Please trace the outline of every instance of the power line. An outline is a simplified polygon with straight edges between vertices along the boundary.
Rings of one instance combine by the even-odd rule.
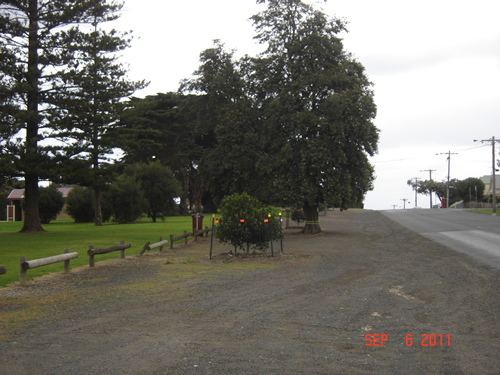
[[[372,164],[395,162],[396,162],[421,159],[430,157],[435,156],[433,155],[426,155],[424,156],[418,156],[409,158],[397,159],[378,161],[372,161]],[[486,147],[489,145],[481,145],[473,147],[472,147],[456,151],[458,152],[456,153],[468,151],[480,148]],[[439,155],[440,154],[435,154],[435,155]]]
[[[430,157],[430,155],[428,156],[423,156],[411,158],[399,159],[388,160],[382,161],[372,161],[373,164],[382,163],[396,162],[412,160],[420,159]]]

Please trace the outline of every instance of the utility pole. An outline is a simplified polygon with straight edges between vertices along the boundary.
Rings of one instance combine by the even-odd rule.
[[[418,179],[420,178],[416,177],[415,178],[415,187],[416,185],[415,192],[415,207],[417,207],[417,201],[418,185]]]
[[[430,170],[422,170],[419,172],[424,172],[428,171],[430,176],[430,182],[432,182],[432,172],[437,170],[428,169]],[[432,190],[429,190],[430,200],[430,207],[432,210],[433,205],[432,204]]]
[[[483,140],[479,141],[482,143],[487,142],[491,142],[492,146],[492,170],[493,176],[492,174],[493,179],[492,184],[493,206],[492,215],[496,217],[496,170],[495,149],[495,143],[500,141],[495,139],[493,135],[491,139]],[[479,140],[474,140],[475,143]]]
[[[402,200],[404,203],[404,210],[405,208],[406,202],[407,200],[409,205],[410,201],[408,199],[404,198],[405,199],[399,199]]]
[[[450,207],[449,206],[449,198],[450,180],[450,170],[451,154],[455,155],[458,153],[451,153],[451,151],[447,152],[449,153],[441,153],[438,155],[448,155],[448,159],[447,157],[448,163],[448,168],[447,187],[447,193],[446,208]]]
[[[394,211],[397,206],[398,205],[396,205],[392,205],[393,209]]]

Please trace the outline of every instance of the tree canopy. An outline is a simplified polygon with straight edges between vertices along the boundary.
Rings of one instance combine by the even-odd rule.
[[[307,219],[305,231],[313,233],[320,230],[317,215],[318,204],[327,202],[343,209],[361,204],[365,193],[372,188],[375,173],[367,158],[377,152],[378,131],[372,122],[376,113],[371,84],[365,75],[363,66],[344,50],[339,34],[346,29],[342,21],[330,17],[299,0],[259,0],[258,3],[267,4],[267,9],[251,17],[257,32],[256,39],[268,47],[261,55],[253,58],[246,56],[238,61],[234,60],[234,51],[229,50],[219,41],[200,54],[200,66],[191,79],[183,82],[182,90],[202,96],[203,127],[214,132],[216,142],[201,156],[200,165],[205,184],[217,201],[227,194],[247,192],[265,201],[304,207]]]
[[[285,203],[304,207],[306,218],[305,232],[312,233],[320,231],[317,213],[318,204],[327,202],[343,209],[348,208],[352,203],[362,201],[364,194],[373,187],[374,171],[367,158],[377,153],[378,131],[372,122],[376,113],[371,83],[365,75],[363,66],[344,50],[339,34],[345,30],[345,25],[341,20],[330,17],[299,0],[259,0],[258,3],[267,3],[267,9],[252,17],[257,33],[256,39],[267,46],[266,51],[254,61],[255,96],[260,112],[260,121],[264,122],[271,138],[269,151],[270,167],[275,178],[273,193]]]
[[[170,196],[179,193],[182,213],[188,213],[188,206],[200,213],[205,205],[220,204],[226,195],[248,193],[263,202],[304,208],[307,234],[319,232],[318,205],[325,203],[344,209],[362,204],[365,193],[373,187],[374,171],[368,159],[377,152],[378,130],[373,123],[376,113],[371,84],[361,63],[343,48],[341,33],[346,31],[345,23],[326,14],[301,0],[256,0],[267,7],[251,18],[256,31],[255,39],[267,47],[260,55],[235,59],[235,52],[216,39],[212,47],[201,52],[199,67],[190,78],[183,81],[178,92],[153,95],[142,99],[131,97],[125,104],[123,99],[144,86],[144,82],[129,82],[125,76],[126,70],[117,60],[116,53],[129,46],[130,34],[101,30],[100,24],[117,18],[122,4],[104,0],[75,1],[21,0],[1,4],[0,47],[1,61],[0,107],[1,173],[26,177],[26,231],[41,228],[32,211],[39,177],[57,178],[91,187],[95,191],[96,224],[103,222],[99,210],[100,191],[109,186],[107,157],[115,147],[125,152],[121,164],[144,163],[143,168],[168,168],[166,174],[177,178],[182,189],[168,181]],[[137,181],[123,175],[120,180],[129,191],[137,190]],[[150,202],[148,211],[154,218],[166,211],[166,207],[153,207]],[[131,221],[139,210],[129,208],[136,213],[119,219],[124,222]],[[46,147],[45,139],[58,139],[61,143]],[[26,140],[19,139],[22,129],[26,129]],[[159,180],[157,171],[151,170],[152,179]],[[115,188],[116,197],[128,194]],[[144,190],[136,196],[143,203]],[[42,8],[50,10],[50,15],[40,13]]]

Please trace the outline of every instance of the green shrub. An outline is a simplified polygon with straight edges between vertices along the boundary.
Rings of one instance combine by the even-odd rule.
[[[66,212],[78,223],[93,222],[95,214],[94,207],[94,200],[93,193],[91,189],[79,186],[75,186],[69,193],[67,197],[66,206]]]
[[[292,209],[291,218],[292,220],[297,222],[297,225],[300,225],[300,223],[305,221],[306,219],[305,214],[303,209]]]
[[[276,239],[281,237],[283,232],[280,221],[274,218],[269,218],[270,208],[264,207],[261,202],[245,193],[227,196],[222,200],[219,211],[222,216],[216,228],[215,236],[222,242],[231,244],[236,248],[245,249],[248,255],[251,246],[260,250],[264,250],[268,248],[268,243],[271,238]],[[264,220],[268,220],[267,224]]]
[[[66,212],[78,223],[94,222],[95,218],[95,207],[93,190],[89,188],[78,186],[74,186],[72,190],[70,191],[66,200]],[[110,204],[109,194],[108,192],[104,192],[101,197],[101,208],[103,221],[105,222],[110,220],[112,213],[112,208]]]
[[[57,190],[57,185],[52,184],[47,187],[40,187],[39,190],[38,206],[39,212],[39,217],[42,224],[49,224],[51,220],[55,220],[63,208],[65,202],[62,193]]]
[[[136,180],[135,176],[125,175],[120,175],[110,186],[110,198],[114,214],[114,219],[119,223],[132,223],[142,216],[143,212],[143,207],[145,207],[144,196],[139,184]]]
[[[174,199],[182,194],[182,189],[180,183],[174,176],[170,168],[164,166],[159,162],[156,162],[147,164],[143,163],[134,164],[126,169],[125,174],[130,175],[134,175],[137,181],[139,181],[142,192],[144,196],[144,210],[155,223],[158,218],[162,218],[175,212],[175,204]]]

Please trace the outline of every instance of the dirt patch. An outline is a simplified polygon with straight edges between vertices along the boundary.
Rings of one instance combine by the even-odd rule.
[[[452,251],[406,229],[377,212],[354,210],[320,217],[323,234],[304,236],[289,230],[285,236],[284,255],[231,255],[231,248],[217,244],[213,259],[209,259],[209,242],[205,240],[180,247],[173,251],[151,252],[142,257],[131,257],[98,263],[95,268],[82,267],[67,274],[58,274],[33,280],[25,288],[14,286],[0,290],[0,374],[223,374],[423,374],[497,374],[500,367],[500,313],[499,272],[476,263],[466,256]]]

